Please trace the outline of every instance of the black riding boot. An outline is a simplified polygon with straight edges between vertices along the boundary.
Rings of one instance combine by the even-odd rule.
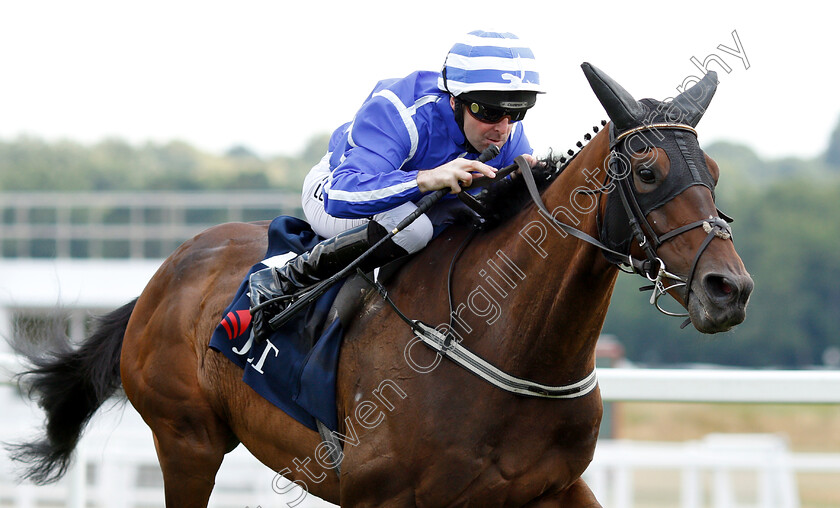
[[[251,308],[279,296],[291,296],[338,273],[388,234],[386,228],[371,220],[369,223],[343,232],[318,244],[308,252],[303,253],[292,259],[285,266],[277,268],[271,267],[253,273],[250,277],[250,290]],[[258,341],[270,335],[271,331],[268,321],[287,307],[291,299],[270,304],[256,311],[252,311],[252,327],[254,338]],[[361,263],[360,268],[366,272],[406,255],[407,251],[389,239]]]

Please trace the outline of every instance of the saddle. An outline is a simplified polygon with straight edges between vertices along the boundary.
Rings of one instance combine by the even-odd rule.
[[[333,286],[307,308],[264,341],[257,343],[251,335],[251,318],[248,280],[251,274],[268,266],[261,261],[253,266],[245,276],[231,302],[220,317],[220,321],[213,333],[209,346],[224,355],[243,370],[243,380],[263,397],[307,427],[317,431],[316,421],[321,421],[331,430],[337,429],[337,418],[335,410],[335,378],[341,341],[345,330],[364,301],[364,294],[371,288],[364,280],[354,275]],[[293,217],[281,216],[273,220],[268,231],[269,246],[265,255],[265,263],[275,256],[300,254],[307,251],[321,240],[304,221]],[[380,279],[391,277],[402,263],[398,262],[380,270]]]
[[[319,421],[330,430],[336,430],[338,424],[335,409],[335,383],[340,345],[345,331],[365,300],[364,296],[373,289],[363,278],[353,275],[336,284],[266,340],[257,344],[251,336],[249,280],[251,274],[268,266],[261,262],[254,265],[245,277],[231,303],[225,310],[211,338],[210,347],[222,353],[243,370],[243,380],[259,394],[310,429],[317,430]],[[308,251],[321,240],[305,221],[293,217],[281,216],[274,219],[269,227],[266,260],[284,255],[292,256]],[[476,179],[474,184],[481,187],[480,195],[467,197],[465,191],[459,194],[471,208],[481,215],[495,212],[495,203],[509,200],[485,201],[487,197],[507,192],[506,188],[515,187],[506,176],[516,169],[514,165],[500,171],[494,179]],[[404,257],[379,269],[378,280],[388,282],[410,257]]]

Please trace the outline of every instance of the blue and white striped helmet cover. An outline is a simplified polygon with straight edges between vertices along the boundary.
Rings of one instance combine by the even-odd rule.
[[[466,35],[450,49],[443,67],[442,75],[438,80],[439,89],[457,96],[463,93],[478,91],[529,91],[542,93],[536,62],[532,51],[513,33],[474,31]]]

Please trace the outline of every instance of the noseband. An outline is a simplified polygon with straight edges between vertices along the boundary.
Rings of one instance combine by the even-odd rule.
[[[640,273],[654,284],[640,289],[653,289],[650,302],[666,315],[685,317],[688,313],[676,313],[665,310],[659,305],[659,298],[672,289],[684,288],[684,305],[688,308],[688,300],[699,259],[714,238],[731,239],[732,233],[729,223],[732,219],[717,209],[718,216],[700,219],[660,235],[653,228],[646,217],[651,210],[666,203],[691,186],[702,185],[710,189],[714,198],[714,182],[704,160],[694,160],[701,153],[696,144],[696,131],[690,126],[678,123],[656,123],[633,128],[616,135],[613,124],[610,125],[610,156],[608,176],[616,180],[622,207],[629,221],[630,232],[647,257],[640,272],[632,261],[630,265],[635,273]],[[673,141],[684,161],[673,166],[666,179],[676,179],[666,190],[666,194],[655,197],[654,202],[641,204],[632,182],[632,173],[628,170],[625,174],[619,171],[620,161],[629,161],[627,141],[632,135],[655,129],[664,141]],[[700,227],[708,234],[695,255],[686,278],[668,272],[657,251],[664,243],[684,233]],[[676,281],[667,286],[663,279]],[[688,319],[681,327],[690,324]],[[672,174],[675,168],[678,174]],[[687,132],[692,138],[688,139]]]

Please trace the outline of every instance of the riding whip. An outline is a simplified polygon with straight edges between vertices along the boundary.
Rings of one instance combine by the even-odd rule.
[[[279,314],[268,321],[271,330],[277,330],[286,323],[300,311],[308,306],[327,291],[334,284],[354,271],[358,265],[374,251],[414,221],[447,194],[452,190],[444,187],[425,196],[417,204],[417,208],[407,216],[392,230],[373,246],[335,275],[317,284],[304,293]],[[487,162],[497,156],[501,152],[496,145],[491,144],[481,153],[477,160],[482,163]]]

